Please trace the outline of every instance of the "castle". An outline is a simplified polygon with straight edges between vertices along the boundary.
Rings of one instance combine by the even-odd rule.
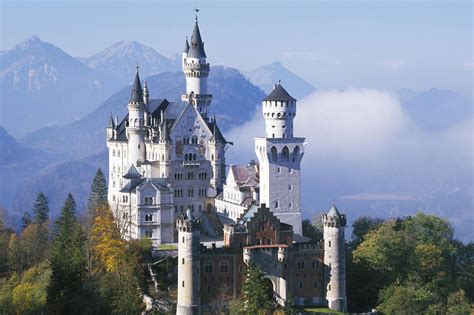
[[[305,139],[294,135],[293,126],[297,102],[279,83],[262,102],[262,109],[265,120],[265,137],[255,138],[255,150],[258,160],[247,165],[231,165],[226,178],[225,150],[230,143],[223,137],[215,118],[210,115],[212,96],[206,88],[210,69],[196,17],[190,42],[186,39],[181,61],[186,81],[186,91],[179,102],[170,102],[165,99],[150,99],[147,83],[142,86],[138,66],[127,108],[129,113],[120,121],[110,117],[106,132],[109,155],[109,180],[108,201],[126,239],[149,238],[155,248],[164,243],[178,243],[178,314],[199,314],[204,308],[213,309],[213,302],[223,289],[232,294],[238,292],[243,280],[245,266],[251,262],[259,266],[272,284],[276,299],[283,306],[291,295],[297,304],[326,304],[335,309],[346,310],[345,285],[344,231],[346,220],[334,206],[324,218],[324,241],[316,244],[303,243],[300,202],[300,164],[304,153]],[[200,241],[201,233],[209,234],[212,225],[210,219],[228,223],[218,225],[225,244],[221,247],[206,248]]]

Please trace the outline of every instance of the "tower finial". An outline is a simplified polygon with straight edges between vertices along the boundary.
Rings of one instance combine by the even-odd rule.
[[[197,7],[195,7],[194,10],[196,12],[195,17],[195,23],[198,23],[198,16],[199,8]]]
[[[139,65],[137,61],[136,68],[136,74],[139,74]]]

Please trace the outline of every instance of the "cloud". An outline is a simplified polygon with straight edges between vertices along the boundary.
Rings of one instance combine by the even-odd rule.
[[[429,133],[419,129],[396,98],[389,92],[370,89],[350,89],[342,91],[318,91],[298,102],[295,123],[295,136],[306,137],[307,144],[302,164],[302,209],[304,217],[314,215],[315,211],[322,211],[335,202],[354,219],[363,214],[383,217],[412,214],[420,208],[447,216],[455,213],[462,225],[474,205],[472,198],[473,122],[469,119],[441,132]],[[264,135],[264,121],[259,107],[252,120],[226,134],[226,138],[235,143],[226,153],[227,164],[242,164],[256,158],[254,151],[254,138]],[[399,201],[358,204],[342,201],[341,196],[364,194],[387,196],[402,194],[413,197],[414,201],[408,204]],[[474,233],[469,237],[474,238]]]
[[[404,60],[399,59],[395,60],[392,60],[388,59],[390,60],[385,60],[382,62],[382,66],[387,69],[394,71],[398,71],[399,70],[403,67],[406,66],[407,62]]]

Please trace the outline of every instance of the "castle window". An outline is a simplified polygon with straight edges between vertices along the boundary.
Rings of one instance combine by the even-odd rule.
[[[116,196],[114,195],[112,195],[112,200],[115,201],[116,201]]]
[[[314,281],[313,286],[314,288],[318,288],[318,282],[316,281]]]
[[[267,239],[267,244],[270,245],[272,244],[272,240],[270,239],[271,238]]]
[[[154,237],[153,236],[153,231],[151,230],[146,230],[145,233],[145,237],[150,238]]]
[[[208,273],[212,273],[212,265],[211,263],[207,263],[205,266],[205,272]]]
[[[331,291],[331,285],[328,285],[328,291]]]
[[[300,281],[299,285],[300,289],[303,289],[304,285],[303,286],[303,281]]]
[[[116,187],[116,183],[117,182],[113,181],[112,186],[114,189]]]
[[[140,149],[140,144],[138,144],[138,149]]]
[[[221,264],[221,272],[227,272],[228,270],[227,262],[226,264],[225,262]]]
[[[186,238],[182,237],[182,243],[185,243],[185,239]]]
[[[275,208],[278,208],[279,206],[279,205],[278,201],[275,201]]]
[[[115,157],[115,150],[112,150],[112,156]]]
[[[299,262],[298,260],[297,267],[299,269],[304,269],[304,262],[305,261],[301,260]]]
[[[192,139],[192,144],[198,144],[198,137],[197,136],[193,136]]]
[[[182,263],[184,266],[185,262],[185,259],[183,257],[182,259]]]
[[[185,282],[183,280],[182,282],[182,286],[184,289],[185,285]]]
[[[120,151],[118,149],[117,153],[117,157],[120,157]]]
[[[145,221],[148,222],[152,221],[153,219],[153,215],[152,214],[149,214],[145,215]]]
[[[278,166],[277,171],[278,174],[281,173],[280,166],[279,168]]]
[[[210,294],[211,292],[211,287],[209,286],[208,285],[207,292],[208,293]]]
[[[290,190],[292,190],[292,186],[290,183],[288,186],[288,190],[292,191]]]
[[[328,247],[331,247],[331,241],[328,241]]]
[[[314,269],[318,269],[319,267],[319,262],[320,261],[316,260],[312,262],[312,268]]]

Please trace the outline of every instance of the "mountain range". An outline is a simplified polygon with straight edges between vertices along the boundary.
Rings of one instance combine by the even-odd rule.
[[[0,124],[9,131],[17,135],[23,135],[42,126],[65,124],[82,117],[93,110],[116,90],[120,87],[119,81],[95,71],[82,63],[54,45],[41,41],[37,36],[32,36],[12,49],[0,55],[0,86],[2,93],[0,104],[1,109]]]
[[[171,71],[178,71],[181,65],[174,60],[168,59],[157,52],[152,48],[140,43],[136,41],[121,41],[114,44],[100,52],[90,57],[79,59],[90,68],[119,81],[123,85],[129,84],[133,80],[135,72],[135,66],[139,64],[142,77],[147,77],[156,74]]]
[[[275,84],[280,81],[290,93],[294,97],[297,99],[301,99],[313,92],[317,89],[308,82],[295,74],[283,66],[281,62],[276,61],[269,64],[250,71],[244,71],[243,74],[255,85],[261,88],[267,94],[271,92]]]
[[[405,109],[419,127],[423,130],[429,132],[436,132],[450,127],[464,120],[473,116],[473,102],[465,97],[453,91],[434,88],[429,89],[425,91],[416,91],[404,88],[395,92]]]

